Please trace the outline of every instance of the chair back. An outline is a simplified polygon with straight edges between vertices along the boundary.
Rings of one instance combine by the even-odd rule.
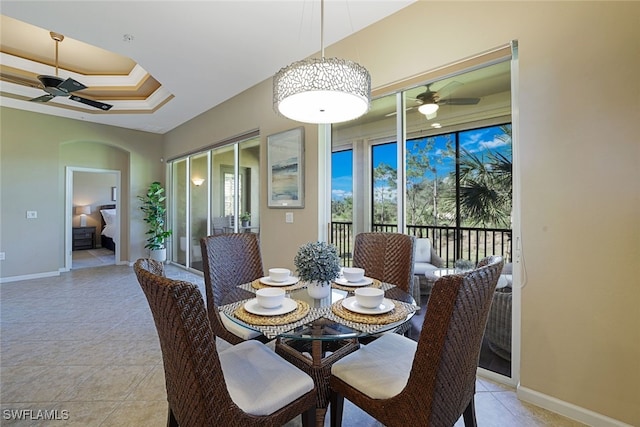
[[[484,266],[466,273],[444,276],[435,282],[428,304],[408,384],[401,394],[415,397],[422,396],[428,401],[419,403],[429,415],[428,425],[454,425],[469,403],[473,401],[477,368],[483,336],[492,299],[503,264],[502,257],[494,256],[484,261]]]
[[[224,303],[224,297],[232,292],[238,292],[237,286],[263,277],[264,272],[258,235],[254,233],[229,233],[218,235],[208,236],[201,239],[201,246],[207,307],[212,328],[216,336],[224,339],[232,344],[237,344],[243,340],[229,332],[223,325],[217,308]]]
[[[397,286],[404,291],[411,293],[412,287],[414,264],[414,251],[415,237],[398,233],[367,232],[357,234],[354,241],[353,258],[353,267],[365,268],[365,275]]]
[[[134,265],[134,270],[141,287],[148,301],[158,333],[163,358],[167,395],[170,409],[180,426],[188,426],[223,425],[224,421],[220,416],[230,409],[240,411],[231,399],[227,389],[215,343],[215,338],[209,324],[202,296],[196,285],[186,282],[173,280],[156,274],[162,264],[148,259],[139,259]]]

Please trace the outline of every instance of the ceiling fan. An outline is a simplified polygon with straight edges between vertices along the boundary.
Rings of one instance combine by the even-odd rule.
[[[463,83],[452,81],[436,92],[432,91],[429,83],[426,87],[426,91],[416,96],[416,102],[420,105],[418,111],[423,114],[429,119],[435,118],[438,110],[441,105],[476,105],[480,100],[480,98],[452,98],[447,96]]]
[[[112,105],[82,97],[71,93],[88,88],[81,83],[71,78],[63,79],[58,76],[58,45],[65,38],[61,33],[50,32],[51,38],[56,42],[55,57],[56,76],[44,75],[39,75],[38,78],[42,84],[42,88],[47,94],[29,100],[35,102],[47,102],[58,96],[69,96],[69,99],[106,111],[111,109]]]

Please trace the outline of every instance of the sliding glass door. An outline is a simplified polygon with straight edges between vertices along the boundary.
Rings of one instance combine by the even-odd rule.
[[[186,267],[202,271],[202,258],[200,246],[201,238],[212,234],[243,232],[259,232],[259,205],[260,148],[259,139],[256,133],[183,158],[170,161],[170,184],[171,192],[168,201],[171,215],[170,223],[173,230],[174,242],[171,253],[171,261]]]

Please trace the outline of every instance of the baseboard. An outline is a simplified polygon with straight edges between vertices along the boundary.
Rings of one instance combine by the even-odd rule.
[[[50,272],[40,273],[19,276],[15,276],[0,278],[0,284],[3,283],[13,282],[18,281],[35,279],[48,277],[59,276],[61,272],[57,271]]]
[[[578,406],[521,386],[517,386],[517,395],[519,399],[569,418],[591,426],[606,427],[633,427],[625,423],[584,408]]]

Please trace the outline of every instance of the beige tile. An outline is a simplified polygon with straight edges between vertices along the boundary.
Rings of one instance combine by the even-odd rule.
[[[167,398],[164,371],[162,364],[159,364],[151,369],[144,379],[133,389],[127,400],[130,401],[162,401],[166,402]]]
[[[3,369],[2,384],[2,403],[40,402],[52,402],[59,401],[64,394],[66,390],[74,388],[83,383],[91,374],[93,368],[84,366],[67,366],[33,367],[26,366]]]
[[[100,425],[100,427],[154,427],[166,425],[168,406],[167,400],[163,401],[132,401],[122,402],[109,417],[109,418]]]
[[[59,401],[123,401],[151,370],[153,366],[112,366],[108,367],[94,366],[88,376],[80,383],[72,387],[67,389],[58,397]]]
[[[525,402],[518,399],[516,393],[495,393],[496,398],[513,414],[520,419],[527,420],[528,425],[563,427],[574,427],[585,426],[585,424],[575,421]]]

